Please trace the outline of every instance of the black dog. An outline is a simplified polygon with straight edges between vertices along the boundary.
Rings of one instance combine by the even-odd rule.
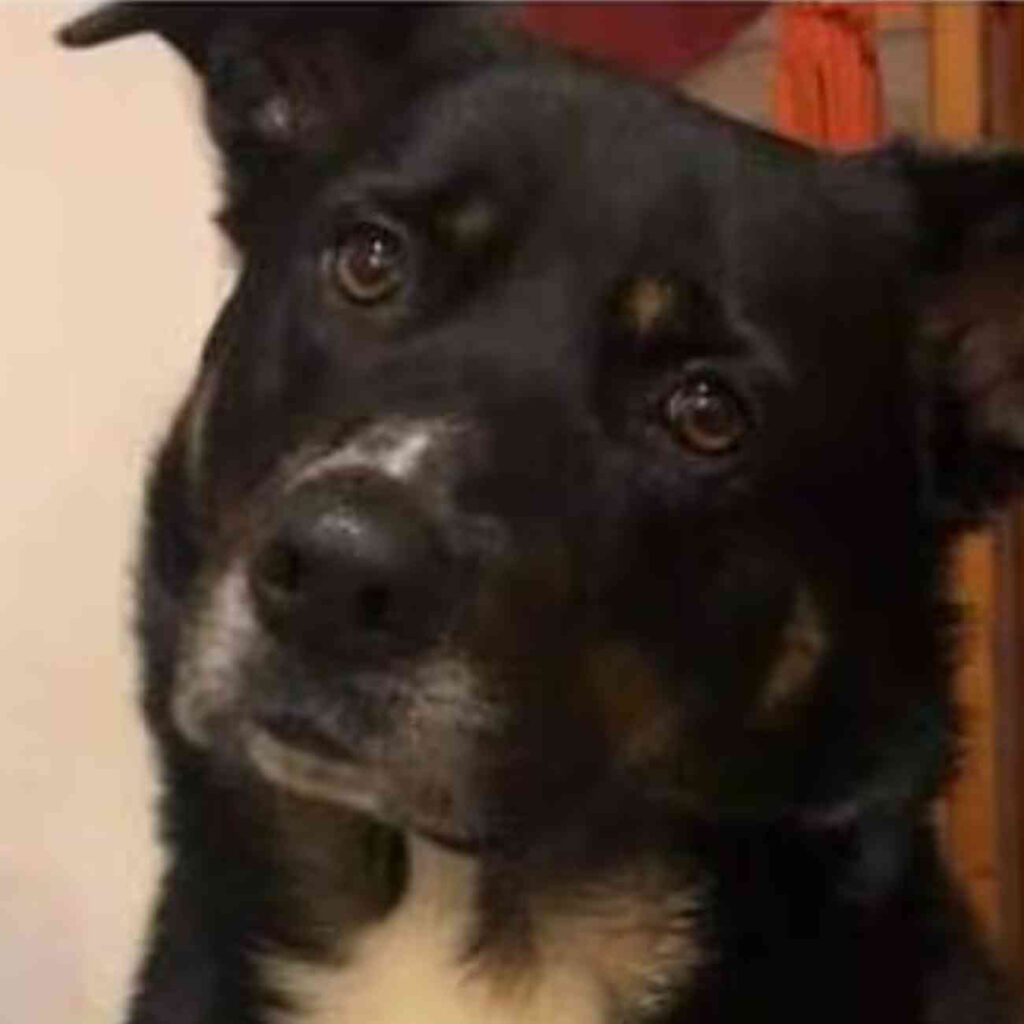
[[[675,95],[527,42],[481,11],[454,8],[144,4],[107,6],[64,29],[63,42],[82,47],[146,29],[169,39],[203,78],[210,128],[225,161],[227,202],[220,220],[240,253],[240,281],[213,330],[196,380],[157,459],[150,482],[139,588],[146,713],[162,754],[169,867],[131,1015],[132,1024],[733,1024],[805,1020],[833,1024],[1006,1024],[1015,1013],[937,856],[928,810],[954,762],[947,554],[953,536],[1010,492],[1024,468],[1024,159],[924,154],[907,145],[845,159],[815,153],[721,118]]]

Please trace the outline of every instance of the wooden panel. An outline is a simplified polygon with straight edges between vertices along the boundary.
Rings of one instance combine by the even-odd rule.
[[[1001,517],[994,534],[996,571],[994,648],[995,668],[993,738],[994,742],[995,804],[997,823],[997,883],[1000,912],[999,925],[1000,946],[1019,977],[1024,981],[1024,801],[1021,796],[1024,779],[1024,695],[1021,668],[1024,663],[1024,532],[1024,512],[1018,503]]]
[[[992,532],[988,530],[965,537],[957,553],[959,597],[970,609],[969,627],[962,651],[963,661],[956,683],[956,696],[961,708],[966,739],[961,772],[947,803],[948,846],[958,875],[966,885],[972,906],[996,941],[1001,937],[997,861],[997,819],[995,805],[995,762],[992,735],[995,672],[992,634],[995,606],[995,546]]]
[[[1009,4],[988,4],[986,31],[986,74],[988,97],[987,135],[997,139],[1019,142],[1024,141],[1024,6]]]
[[[937,3],[929,8],[930,54],[930,78],[929,85],[932,133],[945,140],[959,142],[974,142],[981,138],[984,130],[984,8],[982,4],[968,3]]]
[[[995,940],[1001,935],[997,878],[997,818],[995,804],[996,765],[992,739],[995,678],[993,634],[994,625],[996,553],[991,530],[966,537],[957,554],[958,597],[971,609],[970,629],[964,643],[962,667],[956,678],[956,697],[963,710],[966,741],[961,773],[944,807],[947,846],[956,871],[966,886],[972,907]],[[942,140],[959,143],[974,143],[983,137],[986,125],[985,52],[986,4],[939,3],[929,8],[929,103],[932,132]]]
[[[1020,978],[1024,980],[1024,674],[1024,509],[1019,502],[1002,516],[995,531],[996,546],[994,723],[993,728],[997,833],[997,878],[999,899],[1001,947]],[[986,77],[988,96],[987,136],[1019,145],[1024,141],[1024,6],[1018,4],[987,4]]]

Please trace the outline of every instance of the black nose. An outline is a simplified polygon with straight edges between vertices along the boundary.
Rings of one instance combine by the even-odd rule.
[[[260,617],[269,629],[282,640],[315,652],[346,650],[367,643],[401,649],[428,641],[448,607],[453,568],[438,530],[402,486],[385,478],[357,476],[306,485],[290,495],[251,564],[250,585]]]

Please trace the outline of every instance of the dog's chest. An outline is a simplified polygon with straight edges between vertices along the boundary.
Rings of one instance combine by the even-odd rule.
[[[610,924],[611,934],[600,934],[600,923],[583,931],[565,916],[539,940],[532,965],[509,975],[465,957],[467,943],[473,936],[476,869],[470,860],[415,843],[410,886],[405,899],[387,920],[369,929],[337,966],[312,965],[276,957],[265,964],[273,987],[285,994],[295,1008],[282,1014],[279,1024],[552,1024],[608,1024],[628,1007],[635,1011],[650,1009],[685,978],[695,962],[688,933],[676,911],[657,938],[635,914],[635,906]]]

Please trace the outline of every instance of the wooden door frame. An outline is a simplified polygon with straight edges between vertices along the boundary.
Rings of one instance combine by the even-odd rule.
[[[941,824],[956,871],[966,885],[970,903],[1014,971],[1024,978],[1024,716],[1021,668],[1024,656],[1024,516],[1020,504],[999,517],[991,528],[968,535],[957,552],[957,580],[960,597],[970,608],[970,627],[956,681],[956,697],[963,710],[967,742],[961,773],[941,811]],[[1024,142],[1024,8],[994,3],[941,3],[927,5],[930,128],[937,138],[954,144],[970,144],[989,139]]]

